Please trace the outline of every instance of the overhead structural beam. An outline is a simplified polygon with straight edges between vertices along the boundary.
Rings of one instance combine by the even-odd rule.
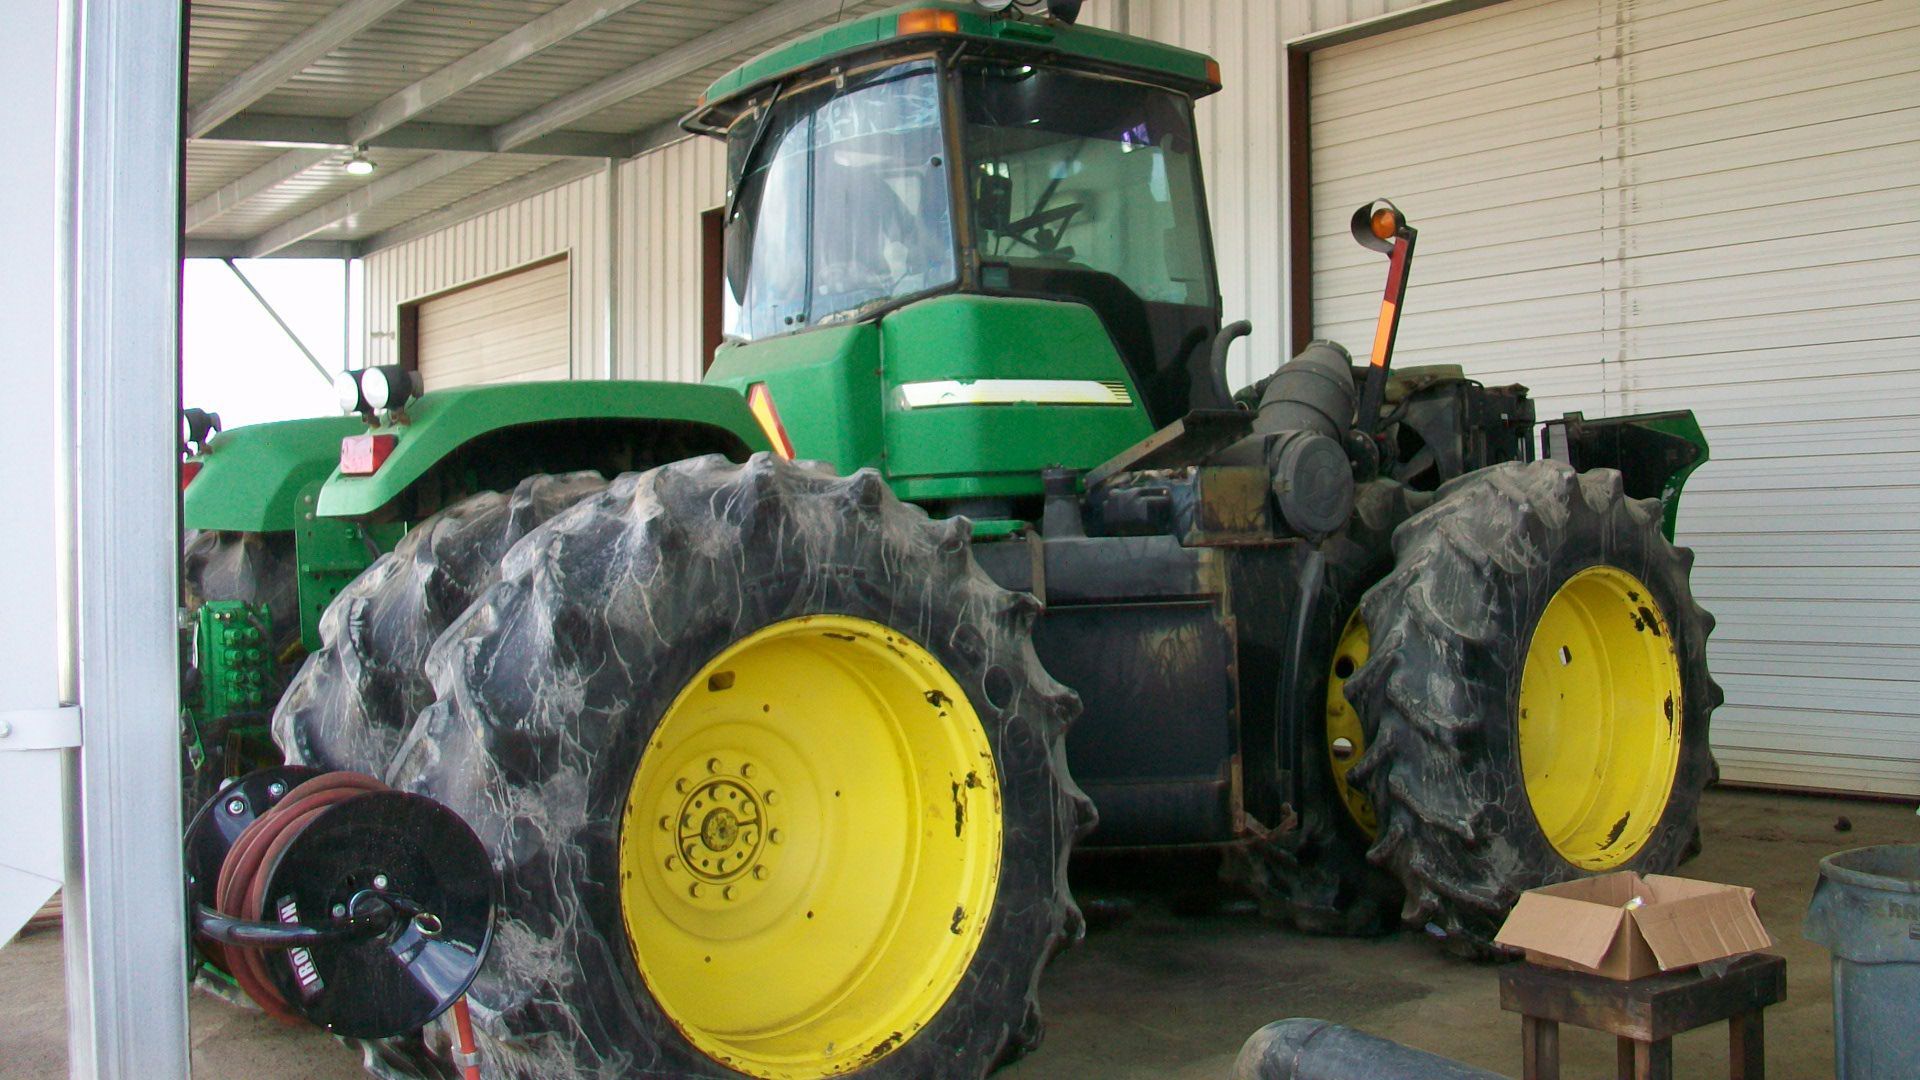
[[[487,190],[469,196],[440,209],[368,237],[357,245],[357,255],[365,256],[453,226],[498,209],[605,170],[607,162],[603,159],[577,159],[555,163]]]
[[[294,116],[248,112],[232,118],[214,129],[197,142],[222,142],[306,148],[326,148],[337,154],[356,145],[347,135],[348,119]],[[492,129],[486,126],[413,121],[393,128],[382,134],[361,139],[357,145],[369,148],[495,151]],[[606,157],[617,154],[626,136],[617,134],[557,130],[507,152],[554,156]]]
[[[272,92],[320,58],[334,50],[401,5],[407,0],[350,0],[220,88],[206,100],[188,111],[185,135],[195,139]]]
[[[492,129],[492,149],[503,152],[527,147],[542,138],[559,135],[565,125],[744,52],[758,48],[841,13],[846,0],[783,0],[759,13],[671,49]],[[391,198],[462,168],[484,155],[462,151],[439,153],[273,229],[249,244],[248,257],[261,257],[332,226]],[[658,127],[638,136],[664,143],[669,137]]]
[[[760,13],[673,48],[529,112],[494,129],[495,149],[507,150],[557,130],[580,119],[746,51],[754,49],[840,13],[846,0],[783,0]]]
[[[238,280],[325,382],[331,383],[333,375],[320,361],[300,337],[232,258],[225,258],[221,260]]]
[[[645,0],[573,0],[391,95],[348,120],[345,131],[349,143],[360,144],[395,127],[452,96]]]
[[[326,229],[341,223],[378,205],[440,179],[485,158],[484,153],[450,152],[435,155],[383,177],[278,226],[250,242],[246,250],[246,258],[264,257]]]
[[[350,259],[359,255],[358,242],[346,240],[303,240],[279,249],[271,254],[271,258]],[[238,239],[224,239],[187,237],[183,240],[181,257],[189,259],[233,259],[248,258],[251,241]]]
[[[302,149],[288,152],[195,202],[186,209],[185,230],[189,235],[202,228],[261,193],[281,184],[334,155],[335,151]]]
[[[573,0],[437,70],[339,124],[338,134],[328,131],[322,143],[344,147],[364,146],[458,93],[645,0]],[[289,151],[189,208],[186,227],[189,233],[258,194],[288,181],[332,155],[304,148]],[[483,128],[473,128],[469,146],[450,145],[457,136],[447,131],[447,144],[425,148],[490,150],[491,134]],[[304,135],[318,134],[322,126],[307,119]],[[216,138],[232,121],[204,133]],[[297,138],[264,141],[306,141]],[[306,118],[279,118],[297,121]]]

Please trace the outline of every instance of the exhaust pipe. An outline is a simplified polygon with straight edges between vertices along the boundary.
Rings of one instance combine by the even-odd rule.
[[[1231,1074],[1232,1080],[1504,1080],[1500,1075],[1322,1020],[1297,1018],[1275,1022],[1260,1029],[1245,1043]]]

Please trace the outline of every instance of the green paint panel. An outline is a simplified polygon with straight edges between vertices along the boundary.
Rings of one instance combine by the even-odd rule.
[[[373,524],[350,518],[327,517],[316,512],[323,484],[317,482],[300,492],[301,513],[295,529],[296,574],[302,647],[310,654],[321,648],[319,621],[333,599],[381,555],[394,549],[409,527],[407,522],[396,521]]]
[[[1030,46],[1038,53],[1088,62],[1096,65],[1120,68],[1178,83],[1199,97],[1218,89],[1210,82],[1205,54],[1091,27],[993,17],[972,3],[949,0],[928,0],[892,8],[863,18],[849,20],[768,50],[712,83],[702,98],[702,109],[687,121],[690,128],[700,129],[719,117],[709,116],[711,108],[767,83],[833,58],[900,38],[898,23],[902,12],[934,8],[952,11],[958,19],[959,37]]]
[[[719,350],[705,381],[744,394],[753,383],[765,383],[798,458],[829,462],[842,474],[881,464],[880,398],[880,328],[873,322],[820,328],[751,342],[729,342]]]
[[[188,459],[202,463],[201,471],[188,485],[183,496],[183,524],[187,529],[252,532],[288,531],[294,528],[301,489],[332,474],[337,465],[341,438],[366,430],[357,416],[335,416],[250,425],[222,431],[213,438],[205,454]]]
[[[1668,414],[1655,414],[1638,421],[1648,428],[1682,438],[1696,446],[1699,452],[1697,457],[1692,463],[1669,476],[1664,484],[1661,497],[1664,509],[1663,529],[1669,541],[1674,540],[1681,494],[1687,481],[1698,468],[1709,460],[1709,444],[1692,410],[1682,410]]]
[[[1056,466],[1087,470],[1151,434],[1153,429],[1123,361],[1096,314],[1085,305],[1044,300],[954,295],[922,301],[889,314],[881,323],[884,381],[886,474],[901,497],[916,500],[1039,494],[1042,469]],[[1121,384],[1132,401],[1130,405],[1034,404],[958,404],[908,409],[899,388],[908,383],[1008,380],[1067,380]]]
[[[770,448],[739,394],[723,387],[684,383],[581,380],[506,384],[434,391],[413,402],[403,413],[371,431],[396,435],[399,442],[383,466],[371,477],[346,477],[334,472],[319,495],[318,514],[333,517],[357,517],[374,513],[404,491],[443,458],[480,436],[519,426],[571,420],[644,421],[655,420],[704,425],[715,430],[717,441],[731,437],[751,452]]]

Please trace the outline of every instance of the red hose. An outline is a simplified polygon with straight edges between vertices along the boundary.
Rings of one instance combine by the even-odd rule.
[[[477,1049],[467,999],[463,994],[452,1006],[457,1035],[457,1049],[455,1060],[461,1071],[462,1080],[481,1080]]]
[[[330,772],[300,784],[242,831],[223,861],[215,891],[215,908],[231,917],[253,921],[264,920],[266,869],[325,809],[367,792],[387,790],[387,786],[372,776],[347,772]],[[215,946],[216,958],[248,996],[270,1015],[286,1023],[304,1023],[274,987],[261,950]]]

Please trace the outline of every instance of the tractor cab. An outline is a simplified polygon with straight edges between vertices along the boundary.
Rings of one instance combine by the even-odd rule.
[[[731,347],[752,347],[827,327],[879,322],[916,302],[947,296],[1052,301],[1054,318],[1016,317],[1017,332],[978,339],[989,352],[1019,351],[1090,312],[1116,369],[1082,382],[1123,385],[1125,402],[1144,412],[1142,425],[1115,431],[1087,466],[1197,407],[1226,406],[1207,359],[1222,321],[1193,118],[1193,100],[1218,88],[1216,67],[1201,55],[1009,9],[997,15],[972,4],[943,4],[880,13],[775,50],[715,86],[685,126],[727,140],[729,177],[723,325]],[[941,382],[1062,381],[1076,362],[1034,347],[1013,370],[954,354]],[[835,461],[848,468],[878,461]]]

